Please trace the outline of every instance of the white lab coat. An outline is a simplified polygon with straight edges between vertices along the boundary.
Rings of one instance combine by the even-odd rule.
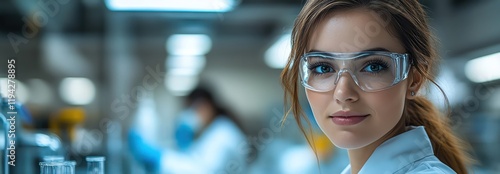
[[[414,127],[410,130],[394,137],[386,141],[379,146],[375,150],[360,170],[358,174],[411,174],[415,173],[444,174],[454,174],[456,173],[449,167],[440,161],[434,154],[431,142],[423,126],[417,126],[419,127]],[[349,164],[341,174],[351,174],[351,168]]]
[[[162,154],[161,161],[161,173],[167,173],[182,174],[187,173],[191,174],[240,173],[244,172],[246,165],[246,156],[249,148],[245,146],[245,136],[241,130],[237,127],[235,123],[225,117],[217,117],[192,144],[186,151],[165,150]]]

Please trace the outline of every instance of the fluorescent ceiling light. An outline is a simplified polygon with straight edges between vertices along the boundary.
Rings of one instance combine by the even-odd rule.
[[[272,68],[281,69],[285,67],[286,65],[287,60],[291,50],[291,34],[289,33],[281,36],[265,53],[265,62],[268,66]]]
[[[206,62],[206,58],[203,56],[171,56],[167,58],[166,64],[167,74],[184,75],[197,75],[202,71],[204,67]]]
[[[93,83],[93,82],[86,78],[66,78],[61,81],[60,86],[60,94],[63,100],[69,103],[69,104],[78,105],[85,105],[91,103],[95,97],[95,87]]]
[[[495,80],[500,79],[500,68],[498,67],[500,64],[500,52],[497,53],[481,57],[468,61],[465,66],[465,73],[468,79],[472,81],[477,83],[481,83]]]
[[[211,40],[209,36],[204,34],[174,34],[168,38],[166,45],[167,50],[170,55],[189,56],[197,56],[204,55],[210,51],[212,44]]]
[[[166,66],[167,72],[165,78],[165,83],[166,87],[173,95],[178,96],[183,96],[187,95],[190,91],[194,89],[198,83],[198,76],[205,66],[206,60],[205,56],[169,56],[166,61]]]
[[[165,84],[167,88],[172,94],[172,95],[179,96],[185,96],[197,86],[199,80],[197,76],[195,75],[185,75],[171,74],[167,74],[165,77]]]
[[[115,11],[165,11],[188,12],[226,12],[232,10],[236,5],[235,0],[107,0],[106,3],[108,9]]]

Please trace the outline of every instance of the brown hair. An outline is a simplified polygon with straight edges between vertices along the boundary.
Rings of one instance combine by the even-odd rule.
[[[421,76],[424,82],[429,82],[435,85],[440,89],[444,96],[448,105],[448,100],[441,88],[434,81],[435,77],[436,67],[439,58],[435,49],[434,40],[428,26],[426,18],[426,13],[417,0],[309,0],[305,5],[299,14],[295,22],[291,38],[292,50],[286,66],[282,72],[281,78],[285,93],[284,97],[286,105],[291,104],[284,117],[285,120],[289,114],[293,114],[298,125],[308,141],[311,145],[311,141],[304,130],[301,120],[305,120],[309,126],[309,121],[304,115],[298,98],[299,92],[299,67],[297,63],[302,55],[307,51],[311,35],[317,24],[332,12],[340,10],[359,8],[365,8],[377,14],[381,18],[387,22],[390,32],[399,38],[410,57],[414,70],[409,72]],[[434,149],[435,156],[458,173],[467,173],[466,164],[470,161],[465,152],[464,143],[454,135],[450,127],[448,118],[442,115],[440,111],[428,100],[422,96],[417,96],[415,99],[406,99],[402,120],[395,126],[424,126],[428,134]]]

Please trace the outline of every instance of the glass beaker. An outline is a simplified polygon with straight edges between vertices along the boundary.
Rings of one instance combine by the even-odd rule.
[[[42,162],[62,162],[64,161],[64,157],[62,156],[43,156],[42,160],[44,161]]]
[[[104,165],[105,157],[101,156],[88,156],[90,157],[86,157],[87,165],[87,174],[104,174]]]
[[[40,167],[40,173],[43,174],[75,174],[75,168],[76,162],[74,161],[54,161],[50,162],[41,162],[39,163]]]

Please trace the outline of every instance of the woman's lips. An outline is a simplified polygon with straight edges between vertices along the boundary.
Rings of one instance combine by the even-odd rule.
[[[353,112],[347,111],[340,111],[335,113],[328,117],[332,119],[332,122],[338,125],[354,125],[359,123],[371,114],[361,114]]]

